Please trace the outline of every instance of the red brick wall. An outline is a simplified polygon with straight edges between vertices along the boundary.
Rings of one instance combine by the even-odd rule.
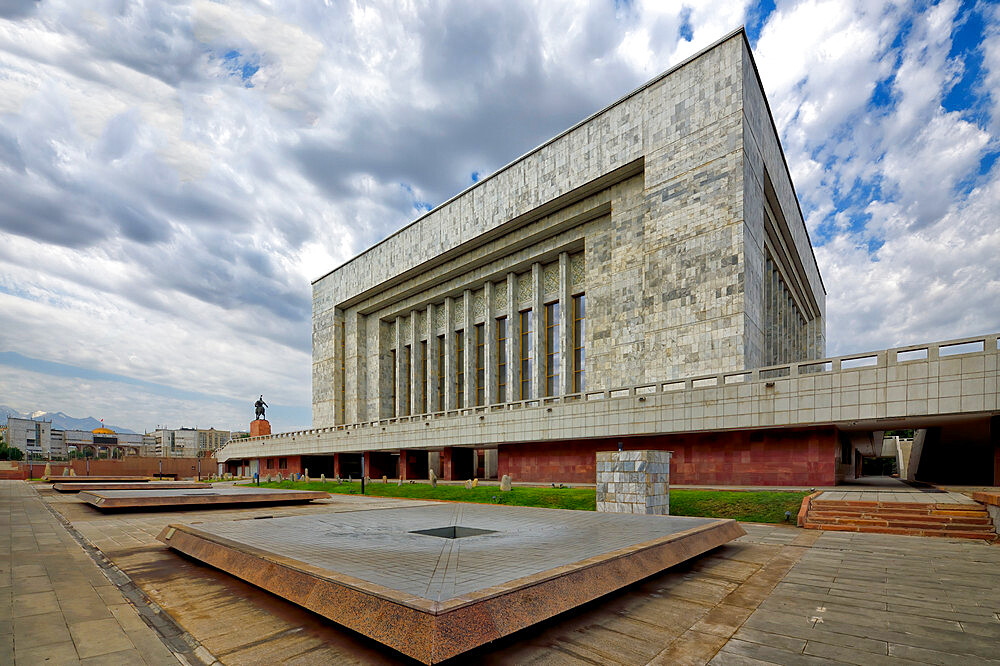
[[[300,474],[304,472],[301,462],[301,456],[270,456],[258,459],[258,470],[261,478],[265,478],[269,475],[275,476],[280,472],[285,478],[290,474]],[[267,467],[270,460],[271,467]]]
[[[595,456],[597,451],[617,450],[619,440],[626,450],[641,449],[669,450],[674,452],[671,467],[671,483],[681,485],[701,484],[712,485],[783,485],[806,486],[834,485],[839,444],[835,428],[798,430],[778,430],[747,432],[699,433],[686,435],[639,437],[604,440],[567,441],[544,444],[504,445],[499,448],[499,475],[510,474],[513,480],[547,482],[594,483],[596,475]]]
[[[101,460],[91,459],[89,463],[89,474],[93,476],[154,476],[162,469],[163,474],[175,474],[180,478],[197,477],[198,458],[174,458],[140,457],[136,456],[118,460]],[[66,466],[71,466],[78,476],[87,476],[87,460],[78,460],[50,463],[53,477],[61,476]],[[215,474],[218,468],[216,460],[212,458],[201,458],[201,475],[206,476]],[[33,461],[31,467],[34,477],[42,477],[46,462]],[[27,462],[20,463],[22,476],[17,478],[28,478],[29,466]]]

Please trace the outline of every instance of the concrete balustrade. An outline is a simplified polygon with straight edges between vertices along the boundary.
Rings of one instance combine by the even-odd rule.
[[[284,455],[462,446],[490,446],[507,443],[721,430],[870,423],[874,426],[926,427],[943,417],[1000,412],[1000,394],[998,334],[985,335],[753,369],[552,397],[326,427],[231,441],[217,452],[218,461],[263,455]]]

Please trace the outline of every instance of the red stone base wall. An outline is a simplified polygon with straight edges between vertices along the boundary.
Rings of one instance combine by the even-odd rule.
[[[291,474],[300,474],[304,471],[301,462],[301,456],[274,456],[259,459],[258,467],[260,478],[265,479],[268,475],[275,476],[280,472],[285,479]],[[233,470],[228,470],[232,473],[237,473]]]
[[[250,422],[250,437],[266,436],[271,434],[271,427],[269,421],[261,419],[256,419]]]
[[[835,486],[839,445],[836,428],[824,429],[749,431],[571,441],[551,443],[504,445],[499,448],[499,475],[510,474],[514,481],[581,483],[594,483],[596,476],[596,451],[617,450],[619,440],[625,450],[652,449],[673,451],[670,482],[679,485]]]
[[[153,476],[159,473],[184,478],[196,477],[198,473],[199,458],[139,457],[135,456],[117,460],[101,459],[91,459],[89,463],[89,474],[93,476]],[[65,468],[72,467],[78,476],[86,476],[88,467],[86,460],[77,459],[70,461],[50,463],[53,477],[61,476]],[[218,468],[216,460],[208,457],[200,459],[200,470],[203,477],[215,474]],[[36,478],[42,476],[46,462],[32,461],[30,470]],[[12,478],[29,478],[29,466],[27,462],[20,462],[21,475]]]

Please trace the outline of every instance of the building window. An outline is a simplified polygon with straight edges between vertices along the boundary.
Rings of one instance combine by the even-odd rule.
[[[545,396],[557,395],[559,391],[560,361],[559,351],[559,310],[560,304],[556,302],[545,305]]]
[[[339,322],[340,336],[340,370],[339,368],[340,394],[339,419],[341,424],[346,423],[346,327],[344,322]]]
[[[519,400],[527,400],[531,398],[531,369],[533,356],[532,341],[532,310],[520,311],[520,341],[519,348],[520,370],[520,383]]]
[[[447,379],[445,373],[445,360],[446,348],[444,335],[437,336],[438,344],[438,368],[437,372],[438,382],[438,411],[444,411],[446,408],[446,385]]]
[[[496,320],[497,340],[497,401],[503,403],[507,401],[506,388],[507,390],[507,364],[506,360],[507,330],[507,317],[501,317]]]
[[[573,297],[573,393],[580,393],[586,391],[585,376],[585,294],[580,294]]]
[[[484,324],[477,324],[475,327],[475,352],[476,374],[476,406],[485,404],[485,328]]]
[[[413,353],[410,349],[410,345],[406,345],[403,349],[403,394],[401,397],[404,403],[400,406],[399,413],[405,416],[410,416],[410,392],[413,385],[413,369],[412,365],[413,357]]]
[[[464,408],[465,370],[465,349],[464,330],[455,331],[456,355],[456,385],[457,389],[456,404],[458,408]]]
[[[426,413],[428,410],[427,397],[427,369],[428,365],[427,356],[427,341],[420,341],[420,389],[419,400],[421,413]]]

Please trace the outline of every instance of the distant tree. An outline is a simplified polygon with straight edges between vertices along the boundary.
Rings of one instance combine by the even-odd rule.
[[[6,443],[2,443],[0,446],[0,460],[21,461],[24,456],[22,451],[15,447],[7,447]]]

